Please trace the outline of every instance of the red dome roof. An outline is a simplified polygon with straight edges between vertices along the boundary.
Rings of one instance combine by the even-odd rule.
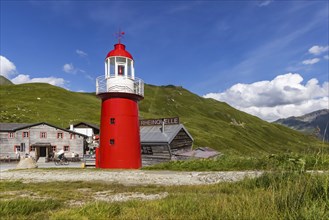
[[[114,45],[114,50],[111,51],[107,54],[106,59],[109,57],[118,56],[126,57],[132,59],[133,59],[132,55],[127,51],[125,49],[125,45],[120,43]]]

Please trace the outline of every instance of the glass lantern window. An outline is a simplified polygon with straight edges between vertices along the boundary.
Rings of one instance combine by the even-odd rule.
[[[110,67],[109,72],[110,70],[110,75],[113,75],[111,76],[115,75],[115,58],[110,58]]]
[[[132,63],[130,59],[128,59],[128,64],[127,69],[128,67],[128,73],[127,71],[128,77],[130,77],[131,79],[132,75],[132,64],[131,66]]]
[[[121,57],[117,57],[117,60],[115,60],[119,63],[126,63],[126,58]]]
[[[120,76],[125,75],[125,66],[123,65],[118,65],[118,75],[122,75]]]

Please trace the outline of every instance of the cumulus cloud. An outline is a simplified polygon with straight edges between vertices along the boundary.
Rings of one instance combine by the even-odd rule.
[[[302,63],[305,65],[311,65],[316,63],[320,61],[320,59],[318,58],[314,58],[312,59],[308,59],[303,61]]]
[[[302,85],[303,77],[298,74],[288,73],[286,74],[277,76],[277,77],[270,81],[261,81],[250,84],[237,84],[222,93],[210,93],[203,96],[206,98],[212,98],[221,101],[226,102],[236,108],[259,117],[268,121],[273,121],[280,118],[284,118],[301,115],[324,108],[329,108],[329,102],[328,98],[329,90],[329,82],[324,82],[321,86],[318,81],[318,80],[314,78]]]
[[[76,52],[80,57],[86,57],[89,55],[87,53],[81,50],[77,49]]]
[[[329,50],[329,46],[320,46],[317,45],[313,46],[308,50],[309,52],[310,53],[314,55],[318,55]]]
[[[13,62],[12,62],[8,59],[5,57],[1,55],[0,56],[0,75],[4,76],[4,77],[8,78],[13,75],[17,74],[16,67]]]
[[[19,73],[16,69],[16,67],[13,62],[12,62],[5,57],[0,55],[0,71],[1,75],[11,80],[14,84],[31,83],[37,82],[48,83],[52,85],[64,87],[67,82],[62,78],[51,77],[37,78],[31,78],[30,75],[20,74]]]
[[[67,73],[75,74],[79,72],[84,73],[85,73],[87,72],[83,70],[75,67],[74,66],[71,62],[70,64],[66,63],[68,64],[64,64],[62,70]]]
[[[63,67],[63,71],[67,73],[75,73],[76,71],[72,63],[70,64],[64,64]]]
[[[63,78],[50,77],[38,78],[30,78],[30,75],[28,75],[20,74],[11,80],[12,82],[16,84],[31,83],[40,82],[44,83],[48,83],[52,85],[57,86],[64,87],[64,86],[66,82]]]

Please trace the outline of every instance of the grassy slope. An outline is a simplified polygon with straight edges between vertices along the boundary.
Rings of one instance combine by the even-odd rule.
[[[59,87],[52,86],[48,84],[38,83],[34,83],[32,84],[26,84],[7,86],[1,86],[0,89],[1,104],[0,109],[0,121],[3,122],[31,123],[36,122],[46,122],[63,127],[68,127],[70,123],[74,123],[82,121],[93,122],[97,123],[100,117],[100,110],[99,112],[100,101],[92,94],[71,92]]]
[[[249,155],[254,154],[284,152],[288,150],[301,152],[317,146],[319,142],[311,138],[283,126],[273,124],[263,121],[258,118],[237,110],[224,103],[219,102],[211,99],[205,99],[194,94],[180,87],[166,86],[161,87],[146,85],[145,90],[145,98],[140,105],[140,114],[142,118],[155,118],[179,116],[182,122],[193,136],[195,140],[195,146],[207,146],[212,147],[223,152],[244,155]],[[10,85],[0,87],[0,96],[1,100],[0,113],[0,122],[39,122],[43,121],[66,128],[70,123],[74,123],[84,121],[98,124],[100,116],[100,100],[96,98],[94,94],[70,92],[64,89],[46,84],[36,83],[32,84]],[[243,126],[237,125],[243,123]]]
[[[142,101],[140,108],[142,115],[147,118],[158,117],[179,116],[183,123],[194,137],[196,146],[208,146],[213,147],[221,151],[227,151],[229,149],[232,153],[245,154],[265,152],[275,153],[289,150],[296,151],[304,151],[314,144],[314,140],[290,129],[279,125],[266,122],[258,118],[237,110],[224,103],[213,100],[200,97],[180,87],[166,86],[161,87],[153,86],[148,86],[145,92],[146,99]],[[243,124],[243,127],[236,124]]]

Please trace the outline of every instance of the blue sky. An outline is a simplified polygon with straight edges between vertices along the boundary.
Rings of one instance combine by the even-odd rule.
[[[115,33],[121,28],[125,33],[123,42],[134,58],[136,75],[148,84],[161,85],[173,84],[181,86],[201,96],[206,96],[226,102],[244,111],[243,106],[229,102],[230,98],[245,98],[231,95],[235,85],[245,84],[250,90],[255,83],[267,81],[274,84],[276,77],[283,76],[287,84],[294,78],[295,89],[307,89],[311,93],[307,83],[313,79],[317,80],[316,86],[321,90],[316,97],[306,97],[304,101],[325,99],[318,107],[307,107],[298,115],[325,106],[328,101],[327,89],[328,73],[328,13],[329,9],[328,1],[273,1],[269,0],[259,1],[5,1],[1,0],[1,17],[0,54],[2,58],[2,74],[17,83],[36,81],[45,81],[75,91],[95,92],[95,78],[104,74],[104,58],[116,42]],[[278,105],[297,104],[294,100],[284,102],[280,100],[270,105],[250,103],[249,107],[274,107]],[[290,114],[278,114],[274,117],[265,117],[258,111],[254,114],[267,120],[288,116]],[[274,87],[268,95],[274,94],[278,87]]]

